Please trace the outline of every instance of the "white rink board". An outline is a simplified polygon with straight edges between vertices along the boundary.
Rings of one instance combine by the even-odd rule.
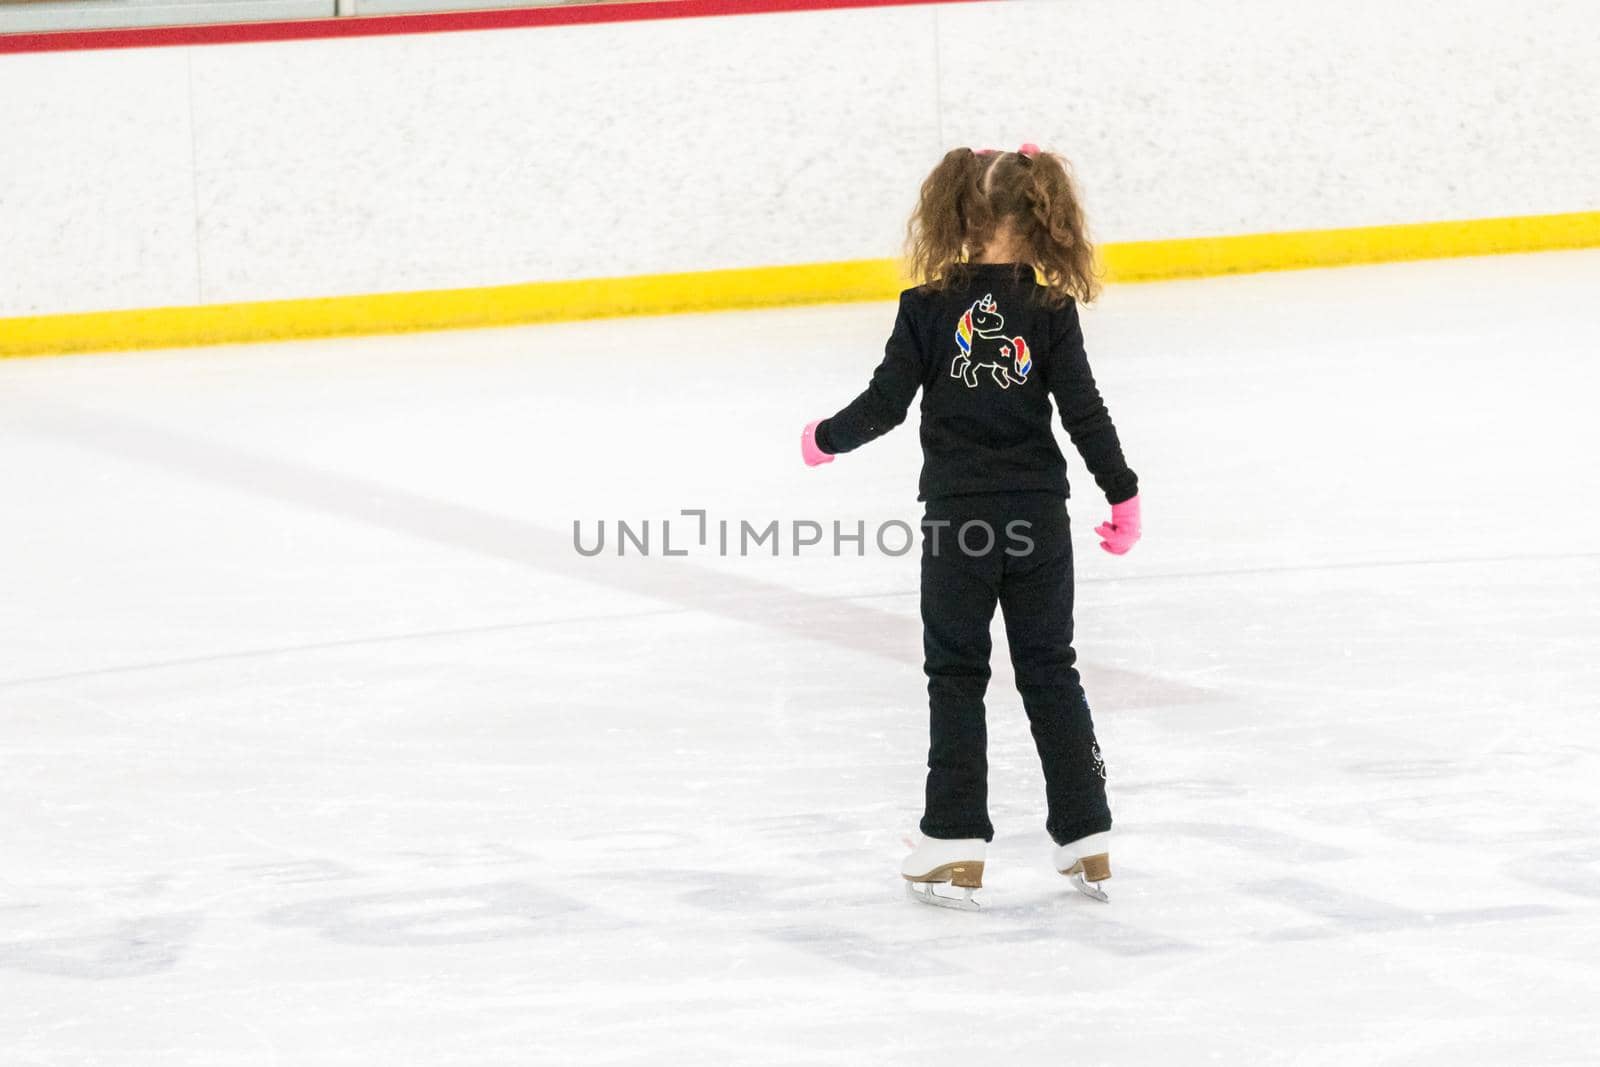
[[[0,316],[36,313],[195,303],[199,290],[187,55],[178,49],[0,56],[0,158]]]
[[[1576,1064],[1593,1056],[1600,989],[1599,664],[1600,430],[1591,416],[1600,253],[1571,253],[1117,288],[1085,321],[1097,372],[1143,484],[1147,537],[1123,560],[1092,547],[1093,492],[1073,501],[1080,569],[1077,643],[1110,772],[1119,835],[1109,907],[1075,897],[1047,867],[1040,776],[999,644],[990,704],[994,844],[980,916],[904,902],[896,865],[920,809],[925,732],[913,558],[582,558],[571,549],[570,522],[708,508],[712,517],[915,518],[913,427],[816,471],[798,464],[796,428],[853,396],[877,359],[893,308],[877,305],[0,364],[0,474],[19,505],[0,526],[0,631],[0,1063],[137,1067],[327,1065],[1119,1063]]]
[[[0,205],[0,316],[380,292],[894,256],[919,182],[945,149],[960,143],[1013,147],[1026,138],[1062,150],[1077,161],[1098,238],[1109,241],[1600,209],[1600,140],[1594,136],[1600,57],[1591,4],[1567,0],[1512,7],[1499,0],[1433,0],[1397,5],[1368,0],[1310,8],[1264,0],[1018,1],[171,49],[0,56],[0,153],[22,146]]]
[[[954,144],[987,140],[1008,148],[1025,139],[1056,145],[1073,158],[1086,187],[1095,230],[1106,240],[1138,240],[1593,210],[1600,206],[1600,141],[1593,116],[1600,111],[1600,40],[1593,3],[1581,0],[1519,5],[1453,0],[1274,3],[1267,0],[1120,2],[1116,0],[1032,0],[1021,3],[959,5],[941,16],[941,119],[944,138]],[[997,62],[967,45],[974,39],[1037,42],[1020,65]]]

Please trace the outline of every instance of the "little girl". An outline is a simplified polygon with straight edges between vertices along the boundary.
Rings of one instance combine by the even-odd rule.
[[[1066,464],[1051,429],[1051,397],[1077,450],[1111,506],[1111,521],[1096,528],[1102,549],[1121,556],[1140,538],[1138,485],[1087,363],[1075,302],[1092,300],[1098,289],[1080,203],[1063,159],[1029,144],[1014,152],[952,150],[925,180],[909,230],[910,266],[925,283],[903,293],[886,353],[866,390],[833,417],[806,425],[800,442],[805,463],[817,467],[874,439],[901,423],[916,392],[922,390],[920,500],[924,502],[921,599],[931,736],[921,841],[901,867],[910,894],[924,901],[972,909],[993,828],[987,813],[985,691],[990,675],[990,625],[997,602],[1003,615],[1017,684],[1043,766],[1055,868],[1091,897],[1107,899],[1098,883],[1110,878],[1105,770],[1072,650],[1073,570],[1068,524]],[[939,896],[931,887],[945,882],[963,891],[960,896]]]

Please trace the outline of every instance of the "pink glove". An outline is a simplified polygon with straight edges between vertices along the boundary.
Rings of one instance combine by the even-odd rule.
[[[1127,553],[1140,538],[1141,534],[1139,497],[1136,495],[1128,500],[1112,505],[1110,522],[1096,527],[1095,532],[1103,539],[1099,544],[1105,551],[1119,556]]]
[[[801,455],[807,466],[813,467],[833,461],[834,456],[821,450],[815,439],[816,429],[822,420],[816,420],[805,426],[801,436]]]

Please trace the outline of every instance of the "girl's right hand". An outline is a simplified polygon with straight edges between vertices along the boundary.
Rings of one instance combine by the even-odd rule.
[[[1141,537],[1140,498],[1136,495],[1128,500],[1112,505],[1111,520],[1096,527],[1095,531],[1102,539],[1099,546],[1106,551],[1119,556],[1127,553]]]

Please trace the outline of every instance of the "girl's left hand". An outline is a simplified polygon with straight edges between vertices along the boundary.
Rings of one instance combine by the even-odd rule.
[[[815,438],[816,429],[822,420],[816,420],[804,427],[801,437],[801,456],[807,466],[813,467],[832,462],[834,458],[832,454],[823,451],[818,445]]]
[[[1140,498],[1136,495],[1128,500],[1112,505],[1111,520],[1096,527],[1095,531],[1102,539],[1099,546],[1106,551],[1119,556],[1127,553],[1141,537]]]

